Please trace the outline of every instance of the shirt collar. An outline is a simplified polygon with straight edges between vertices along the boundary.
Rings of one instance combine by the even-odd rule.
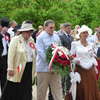
[[[67,36],[71,34],[66,33],[68,32],[63,31],[63,33]]]

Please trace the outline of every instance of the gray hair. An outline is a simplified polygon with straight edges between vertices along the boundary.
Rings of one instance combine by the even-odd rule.
[[[48,26],[50,24],[54,24],[56,23],[52,20],[47,20],[44,22],[44,26]]]
[[[14,20],[13,19],[10,23],[10,26],[15,23],[16,24],[18,23]]]

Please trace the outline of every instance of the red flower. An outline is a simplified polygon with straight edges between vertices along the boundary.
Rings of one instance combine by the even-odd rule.
[[[5,40],[9,41],[10,40],[9,36],[6,35],[5,38]]]
[[[73,54],[72,57],[75,58],[76,56],[76,54]]]
[[[53,71],[58,73],[62,75],[62,76],[67,75],[68,75],[68,74],[70,71],[70,60],[68,54],[69,56],[69,52],[67,52],[66,48],[62,47],[59,46],[58,48],[57,46],[52,44],[48,49],[46,54],[47,56],[47,60],[49,64],[49,67],[50,71]]]
[[[58,53],[57,54],[55,57],[55,61],[58,62],[64,66],[69,65],[70,65],[70,60],[68,59],[67,58],[63,52],[62,51],[62,55],[60,57]]]
[[[29,46],[33,49],[35,49],[35,44],[31,42],[30,41]]]

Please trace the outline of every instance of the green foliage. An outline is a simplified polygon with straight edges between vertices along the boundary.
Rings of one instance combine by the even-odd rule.
[[[24,20],[32,20],[34,22],[34,26],[36,27],[41,24],[42,25],[44,21],[48,19],[52,19],[56,22],[57,28],[59,28],[59,24],[62,23],[67,22],[71,22],[73,26],[77,24],[81,25],[84,24],[88,25],[93,28],[99,26],[100,24],[100,19],[99,21],[100,15],[100,0],[0,0],[0,18],[4,16],[6,16],[17,21],[19,23],[20,23]]]

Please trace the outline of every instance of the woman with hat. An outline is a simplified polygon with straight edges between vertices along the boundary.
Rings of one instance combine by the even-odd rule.
[[[21,34],[17,36],[13,37],[10,43],[8,53],[8,61],[7,78],[7,83],[4,90],[2,95],[1,100],[32,100],[32,76],[34,76],[35,60],[35,48],[34,41],[31,37],[32,31],[34,30],[32,26],[32,25],[33,24],[28,21],[24,21],[22,24],[21,28],[18,30]]]
[[[76,100],[100,100],[98,91],[97,86],[96,76],[97,68],[96,70],[97,62],[95,58],[94,50],[93,45],[87,42],[87,38],[90,33],[91,33],[90,28],[84,25],[78,30],[78,32],[80,39],[81,40],[72,42],[71,53],[72,55],[76,55],[75,59],[74,57],[73,60],[76,64],[76,69],[80,75],[81,77],[81,82],[79,83],[77,83],[77,87]]]

